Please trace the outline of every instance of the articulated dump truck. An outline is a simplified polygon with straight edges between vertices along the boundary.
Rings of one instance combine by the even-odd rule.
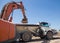
[[[30,41],[32,38],[32,36],[40,37],[42,40],[43,38],[52,39],[53,37],[53,32],[51,30],[51,28],[50,28],[48,23],[46,22],[41,22],[38,24],[14,24],[10,22],[0,19],[0,43],[5,42],[10,42],[15,40],[16,42],[17,39],[25,41]]]

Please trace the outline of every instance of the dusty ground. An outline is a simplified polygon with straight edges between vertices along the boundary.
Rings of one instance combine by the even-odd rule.
[[[58,32],[57,36],[60,36],[60,32]]]
[[[40,39],[39,37],[33,37],[31,41],[29,42],[25,42],[19,41],[21,42],[14,42],[17,43],[60,43],[60,32],[56,35],[55,35],[53,39],[49,40]]]
[[[60,36],[54,36],[54,38],[50,40],[46,40],[42,39],[44,40],[37,38],[36,40],[35,38],[30,42],[27,43],[58,43],[56,42],[60,43]]]

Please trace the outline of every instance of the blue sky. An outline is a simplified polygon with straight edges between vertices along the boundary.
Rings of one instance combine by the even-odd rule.
[[[28,23],[32,24],[36,24],[36,23],[44,21],[49,23],[50,25],[51,23],[51,27],[56,29],[60,29],[60,0],[22,0],[26,10],[25,13],[26,11],[26,15],[28,19]],[[22,13],[20,9],[15,9],[13,12],[13,23],[21,23],[22,17],[23,19]],[[20,0],[0,0],[0,14],[3,7],[5,4],[13,1],[18,2],[22,1]]]

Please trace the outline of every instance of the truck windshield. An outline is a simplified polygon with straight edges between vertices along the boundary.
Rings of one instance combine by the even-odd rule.
[[[49,27],[49,24],[47,23],[41,23],[40,25],[42,26]]]

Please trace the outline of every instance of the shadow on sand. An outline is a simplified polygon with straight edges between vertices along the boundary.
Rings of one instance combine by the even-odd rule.
[[[60,37],[58,37],[48,40],[45,39],[41,41],[44,41],[41,43],[50,43],[50,40],[53,40],[60,39]]]
[[[50,43],[50,40],[42,39],[34,39],[28,42],[23,42],[22,40],[18,42],[15,41],[13,42],[10,43],[27,43],[31,42],[42,41],[42,43]],[[53,40],[60,39],[60,37],[55,37],[57,38],[50,39]]]

